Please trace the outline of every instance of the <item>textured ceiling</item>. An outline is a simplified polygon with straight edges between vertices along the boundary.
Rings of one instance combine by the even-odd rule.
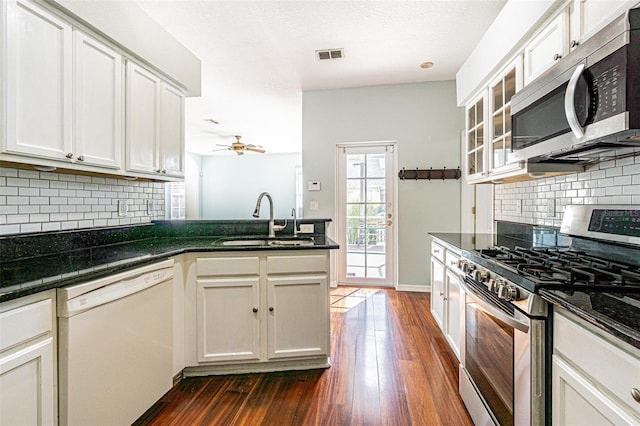
[[[244,142],[262,145],[271,153],[301,151],[301,91],[428,81],[451,80],[503,6],[505,0],[445,1],[246,1],[142,0],[137,3],[178,40],[202,60],[203,89],[201,98],[187,99],[187,150],[201,154],[209,154],[217,143],[231,143],[233,134],[242,134]],[[319,61],[314,54],[316,49],[344,48],[345,56],[339,60]],[[435,67],[425,70],[418,66],[424,61],[433,61]],[[213,118],[221,124],[205,122],[205,118]]]

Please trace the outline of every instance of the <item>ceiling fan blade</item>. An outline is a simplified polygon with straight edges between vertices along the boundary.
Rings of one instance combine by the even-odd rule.
[[[216,144],[216,146],[220,146],[225,147],[228,149],[231,149],[231,146],[230,145],[220,144]]]
[[[265,149],[260,148],[252,146],[247,145],[245,148],[247,150],[260,153],[264,153],[266,152]]]
[[[215,149],[210,152],[213,152],[228,150],[231,150],[231,148],[218,148],[220,149]]]

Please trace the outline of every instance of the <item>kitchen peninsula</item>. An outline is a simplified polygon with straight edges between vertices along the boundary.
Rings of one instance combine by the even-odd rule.
[[[292,223],[269,239],[268,220],[157,221],[150,224],[78,231],[12,235],[0,238],[0,326],[3,330],[0,346],[0,375],[7,376],[3,383],[36,383],[40,385],[18,387],[22,392],[11,392],[12,410],[3,402],[3,420],[24,419],[21,413],[38,412],[53,422],[58,407],[60,424],[89,424],[98,419],[114,424],[131,423],[183,376],[329,367],[329,251],[339,246],[324,234],[330,219],[301,220],[312,233],[294,235]],[[100,404],[112,408],[96,410],[94,397],[108,388],[111,396]],[[28,367],[34,362],[41,366],[35,371]]]

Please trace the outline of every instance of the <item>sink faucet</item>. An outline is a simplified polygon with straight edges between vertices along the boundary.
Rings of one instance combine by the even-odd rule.
[[[294,237],[296,237],[298,233],[297,222],[296,210],[295,207],[293,209],[292,207],[293,225],[293,233]]]
[[[280,231],[284,229],[286,225],[275,225],[274,221],[273,200],[268,192],[262,192],[259,196],[257,202],[256,207],[253,213],[253,217],[258,218],[262,199],[266,196],[269,202],[270,206],[269,232],[269,237],[271,238],[275,237],[275,232]]]

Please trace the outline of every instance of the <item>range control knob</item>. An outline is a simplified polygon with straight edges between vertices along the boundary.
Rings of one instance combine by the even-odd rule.
[[[484,270],[480,270],[476,269],[471,274],[473,278],[474,279],[479,282],[488,282],[490,277],[490,273],[488,271]]]
[[[518,300],[519,298],[519,292],[517,288],[506,284],[501,284],[498,290],[498,297],[505,300],[509,301],[514,300]]]
[[[487,284],[488,290],[494,293],[497,293],[501,284],[503,284],[503,281],[499,279],[490,279],[488,283]]]
[[[463,263],[463,271],[468,274],[473,275],[473,272],[476,268],[477,267],[473,264],[469,263],[465,263],[464,265]]]

